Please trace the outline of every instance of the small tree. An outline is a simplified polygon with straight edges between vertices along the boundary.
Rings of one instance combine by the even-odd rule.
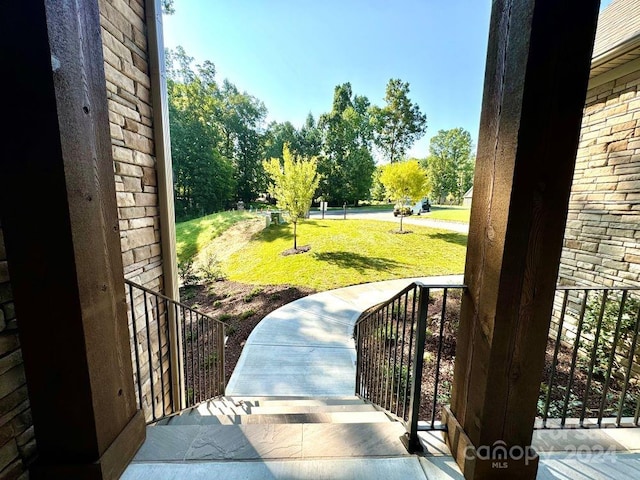
[[[384,186],[388,195],[395,203],[403,206],[408,201],[415,202],[421,199],[429,192],[429,188],[426,173],[416,160],[411,160],[399,163],[394,163],[384,166],[380,177],[380,181]],[[400,232],[403,232],[402,220],[405,213],[401,207],[400,214]]]
[[[282,166],[278,158],[263,161],[263,168],[271,180],[268,191],[276,200],[278,208],[282,209],[289,217],[294,227],[294,250],[297,250],[297,222],[306,217],[311,205],[312,200],[320,179],[317,173],[317,161],[315,157],[307,158],[294,156],[289,149],[289,145],[285,143],[283,147],[283,159]]]

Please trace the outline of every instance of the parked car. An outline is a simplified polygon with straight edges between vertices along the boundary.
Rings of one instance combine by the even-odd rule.
[[[396,217],[402,213],[405,216],[409,216],[413,214],[418,215],[424,212],[430,212],[431,207],[430,202],[426,197],[412,205],[407,203],[403,205],[399,204],[395,204],[393,213],[395,217]]]
[[[407,204],[402,205],[398,204],[397,203],[394,207],[393,213],[394,217],[396,217],[400,215],[407,216],[411,215],[413,213],[412,210],[412,206]]]

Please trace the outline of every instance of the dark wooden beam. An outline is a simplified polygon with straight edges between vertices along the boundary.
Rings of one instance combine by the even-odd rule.
[[[0,131],[4,151],[0,165],[0,208],[38,449],[38,461],[32,472],[32,478],[117,478],[144,439],[144,419],[137,411],[133,383],[111,149],[98,6],[96,0],[72,1],[0,2],[0,41],[3,60],[0,73],[6,94],[4,127]]]
[[[506,467],[481,460],[486,448],[501,442],[515,451],[530,446],[561,250],[600,0],[493,0],[474,190],[466,263],[465,282],[469,288],[463,299],[452,396],[449,439],[467,478],[535,478],[537,462],[533,457],[526,463],[510,460]],[[476,454],[481,446],[483,455]]]

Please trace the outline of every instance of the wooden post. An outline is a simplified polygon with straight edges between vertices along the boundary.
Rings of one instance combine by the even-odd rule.
[[[450,412],[445,412],[449,444],[467,479],[505,478],[534,479],[537,471],[537,457],[530,447],[558,268],[599,6],[599,0],[567,0],[560,2],[536,0],[493,0],[478,151],[465,274],[468,289],[463,298]]]
[[[74,2],[2,2],[0,9],[0,43],[4,46],[1,72],[6,94],[4,110],[9,119],[0,131],[4,151],[0,163],[0,208],[38,450],[38,460],[31,470],[31,478],[117,479],[145,438],[144,416],[137,410],[134,392],[109,127],[98,6],[96,0],[81,0]]]

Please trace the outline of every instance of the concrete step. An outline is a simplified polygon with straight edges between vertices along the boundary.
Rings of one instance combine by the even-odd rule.
[[[216,425],[173,425],[148,427],[146,440],[136,455],[135,462],[172,461],[303,459],[334,457],[346,458],[357,457],[401,457],[409,455],[400,440],[405,431],[402,425],[397,422],[381,422],[377,423],[312,423]]]
[[[274,406],[257,406],[251,408],[251,414],[272,414],[295,413],[318,413],[341,412],[373,412],[380,411],[370,404],[349,404],[347,405],[322,405],[318,406],[308,405],[296,405]]]
[[[378,411],[374,406],[356,397],[311,398],[307,397],[288,398],[284,397],[220,397],[185,410],[169,418],[158,421],[156,425],[164,425],[175,423],[177,417],[194,416],[200,417],[221,416],[240,416],[254,414],[291,414],[314,413],[351,412],[373,412]],[[176,423],[189,424],[197,424],[197,422],[182,419]]]
[[[156,463],[132,463],[122,475],[121,480],[197,479],[218,479],[233,480],[260,479],[334,480],[373,480],[377,479],[392,480],[418,480],[427,478],[417,457],[406,457],[402,458],[354,458],[299,460],[295,461],[289,460],[206,462]],[[447,477],[428,477],[432,478],[449,478]]]
[[[355,412],[348,411],[346,412],[323,412],[301,413],[260,414],[241,415],[209,415],[201,416],[196,413],[188,415],[181,415],[172,417],[161,425],[228,425],[251,424],[322,423],[368,423],[391,422],[390,418],[383,412],[377,411]]]
[[[357,397],[331,397],[321,398],[311,397],[313,398],[284,400],[280,399],[265,399],[259,402],[259,407],[292,406],[318,406],[341,405],[363,405],[367,404],[365,401]]]

